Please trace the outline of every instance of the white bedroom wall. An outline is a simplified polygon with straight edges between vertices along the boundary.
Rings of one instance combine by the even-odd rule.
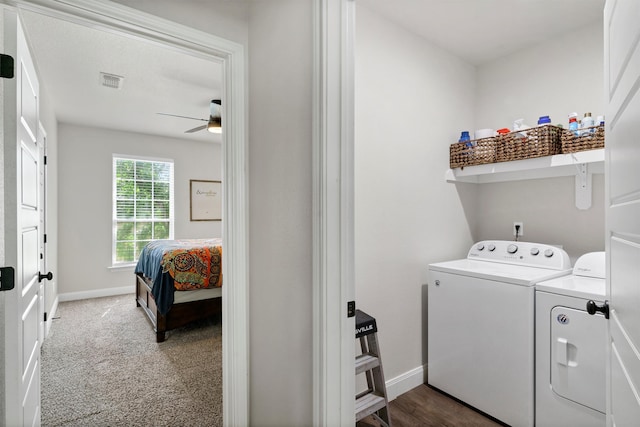
[[[513,119],[524,118],[526,123],[535,125],[540,115],[550,115],[553,123],[561,123],[567,128],[569,112],[577,111],[581,118],[585,112],[592,112],[594,118],[604,112],[603,80],[603,23],[599,21],[545,44],[535,46],[478,67],[475,128],[491,128],[512,127]],[[525,234],[522,240],[563,245],[573,260],[585,252],[604,250],[604,175],[594,175],[592,207],[586,211],[575,208],[574,178],[570,177],[479,185],[477,189],[478,200],[477,211],[473,213],[477,221],[475,240],[490,239],[513,239],[512,226],[514,221],[523,221]]]
[[[60,123],[58,127],[59,183],[59,263],[58,288],[62,300],[63,294],[101,292],[105,293],[121,291],[125,287],[132,293],[134,281],[133,268],[111,269],[112,227],[112,154],[168,159],[174,160],[175,238],[201,238],[221,236],[221,222],[205,221],[191,222],[189,210],[189,179],[221,180],[221,146],[217,143],[204,143]],[[96,294],[84,296],[100,296]]]
[[[376,318],[387,383],[396,384],[401,374],[413,376],[407,382],[389,390],[392,395],[423,382],[423,365],[427,363],[426,342],[426,273],[428,263],[463,257],[472,243],[474,218],[471,214],[475,198],[472,185],[454,186],[445,182],[444,176],[449,164],[449,145],[458,140],[459,132],[474,124],[475,68],[389,21],[366,7],[366,1],[358,1],[356,15],[355,110],[355,266],[357,307]]]

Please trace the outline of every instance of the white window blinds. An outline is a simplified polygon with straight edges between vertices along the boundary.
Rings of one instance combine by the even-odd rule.
[[[121,157],[113,155],[113,244],[112,261],[113,265],[135,263],[144,245],[153,240],[173,238],[174,213],[173,206],[173,162]]]

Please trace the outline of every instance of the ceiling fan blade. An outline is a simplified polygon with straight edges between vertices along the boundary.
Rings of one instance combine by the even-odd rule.
[[[155,114],[169,116],[183,118],[189,119],[203,121],[207,121],[208,123],[208,119],[204,119],[191,117],[178,115],[166,113],[159,112]]]
[[[203,130],[207,128],[207,125],[203,125],[196,127],[192,129],[185,131],[185,133],[193,133],[198,131]]]

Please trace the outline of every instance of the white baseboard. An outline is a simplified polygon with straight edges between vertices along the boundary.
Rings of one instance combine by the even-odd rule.
[[[103,297],[121,295],[126,294],[135,293],[135,285],[121,287],[101,289],[97,290],[75,292],[63,293],[58,295],[60,303],[61,302]]]
[[[387,397],[389,401],[393,400],[398,396],[420,385],[425,383],[425,366],[419,366],[392,379],[385,381],[387,393]]]

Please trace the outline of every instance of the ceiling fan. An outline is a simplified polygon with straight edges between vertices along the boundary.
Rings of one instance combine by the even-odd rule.
[[[210,114],[208,119],[204,119],[191,117],[159,112],[158,114],[168,116],[183,118],[202,121],[207,122],[207,123],[185,131],[185,133],[192,133],[207,129],[211,133],[215,133],[219,134],[222,132],[221,115],[221,100],[217,100],[213,99],[210,104]]]

